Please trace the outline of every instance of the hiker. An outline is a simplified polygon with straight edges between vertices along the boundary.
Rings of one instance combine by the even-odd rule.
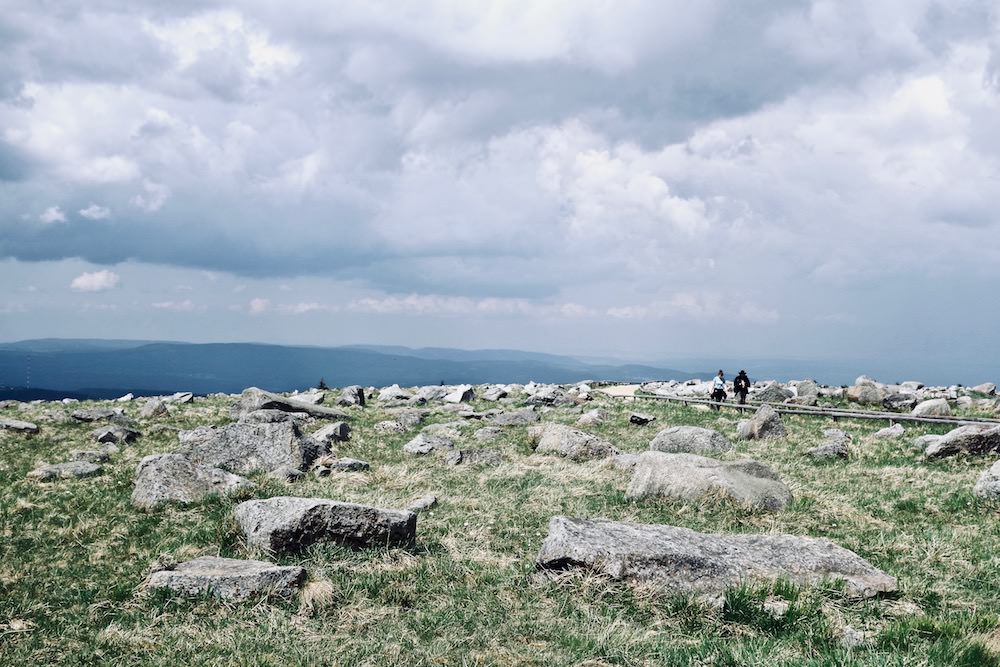
[[[734,392],[739,398],[739,404],[743,405],[746,403],[746,399],[750,386],[750,381],[745,370],[741,370],[734,380]]]
[[[720,369],[713,381],[713,385],[711,397],[715,402],[720,403],[726,399],[727,395],[725,389],[725,383],[724,372]],[[720,406],[713,406],[714,410],[718,411]]]

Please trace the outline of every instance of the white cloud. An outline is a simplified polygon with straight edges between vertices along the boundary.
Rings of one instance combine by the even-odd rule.
[[[50,224],[58,222],[66,222],[67,219],[64,213],[59,206],[52,206],[45,209],[38,217],[41,222],[46,224]]]
[[[71,289],[82,292],[96,292],[108,290],[117,286],[121,280],[118,274],[108,270],[100,270],[95,272],[86,272],[74,278],[70,285]]]
[[[151,307],[155,309],[168,310],[182,312],[191,312],[199,308],[194,302],[189,299],[186,299],[182,301],[169,301],[155,302],[151,304]]]
[[[148,180],[144,180],[142,185],[144,192],[133,197],[132,202],[134,205],[148,212],[154,212],[160,210],[166,202],[170,194],[169,188],[165,185]]]
[[[254,298],[249,303],[249,313],[252,315],[262,314],[270,309],[271,303],[269,299],[261,298]]]
[[[429,315],[462,316],[474,315],[501,316],[563,317],[568,318],[591,316],[596,314],[596,310],[573,303],[554,304],[523,299],[501,298],[483,298],[479,299],[426,294],[412,294],[405,296],[368,297],[354,300],[348,304],[347,311],[385,315]]]
[[[108,219],[111,215],[111,209],[92,203],[87,207],[78,211],[78,212],[82,217],[93,220]]]

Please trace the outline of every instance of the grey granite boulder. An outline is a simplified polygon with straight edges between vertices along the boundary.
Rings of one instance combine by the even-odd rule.
[[[295,595],[304,582],[307,572],[299,566],[280,566],[262,561],[209,557],[202,557],[177,565],[173,569],[156,571],[149,577],[146,586],[151,589],[166,589],[190,596],[209,594],[220,599],[241,600],[261,595],[271,595],[282,598],[289,598]]]
[[[500,426],[524,426],[539,422],[539,415],[535,412],[533,408],[525,408],[523,409],[503,412],[494,416],[492,419],[493,424]]]
[[[202,427],[178,433],[181,447],[178,451],[195,463],[219,467],[234,473],[245,474],[258,469],[269,471],[282,466],[288,466],[302,470],[308,469],[319,455],[325,454],[329,446],[302,435],[294,420],[259,423],[239,422],[219,427]]]
[[[784,437],[787,432],[784,426],[779,413],[766,403],[760,407],[751,419],[740,421],[737,428],[738,436],[743,439],[760,439]]]
[[[495,440],[503,434],[503,430],[499,427],[493,426],[487,426],[481,428],[474,432],[472,436],[474,440],[481,442],[487,442]]]
[[[378,394],[377,400],[381,402],[398,401],[406,401],[412,399],[412,394],[409,392],[404,390],[397,384],[392,385],[381,389]]]
[[[691,454],[677,454],[657,452],[644,452],[638,456],[633,471],[633,476],[626,494],[628,498],[641,498],[655,496],[696,499],[709,495],[719,495],[751,507],[772,510],[781,510],[791,501],[792,495],[788,488],[770,468],[754,460],[742,460],[727,462]]]
[[[888,394],[882,401],[882,407],[891,411],[911,411],[917,405],[918,399],[914,394],[908,393],[897,393]]]
[[[461,450],[455,450],[451,452],[445,457],[444,462],[449,465],[462,465],[471,466],[494,467],[500,466],[504,461],[504,457],[499,451],[492,449],[465,449]]]
[[[582,414],[576,421],[576,425],[581,426],[593,426],[602,424],[606,417],[604,411],[600,409],[592,409]]]
[[[801,586],[818,584],[824,580],[843,581],[849,594],[859,597],[869,597],[898,590],[896,580],[856,554],[827,540],[781,534],[707,534],[672,526],[614,522],[603,519],[590,520],[556,516],[550,520],[548,533],[537,558],[537,565],[544,570],[582,569],[605,575],[614,579],[651,583],[671,592],[683,594],[720,594],[729,588],[752,582],[773,582],[782,578]]]
[[[388,434],[397,433],[402,433],[406,431],[406,428],[403,424],[396,420],[384,420],[375,424],[373,428],[378,433]]]
[[[452,439],[446,436],[424,433],[422,432],[416,436],[403,446],[403,452],[413,455],[425,455],[437,449],[450,449],[454,448],[454,443]]]
[[[351,427],[345,422],[341,421],[330,424],[324,426],[310,436],[317,441],[329,443],[350,441]]]
[[[283,553],[296,552],[311,545],[321,543],[333,543],[356,547],[385,547],[411,544],[415,541],[416,515],[411,511],[380,508],[316,498],[276,497],[263,500],[252,500],[241,503],[236,507],[234,515],[246,538],[248,545]]]
[[[473,389],[470,385],[463,385],[456,387],[442,398],[443,402],[458,404],[472,401],[475,397],[475,393]]]
[[[849,454],[849,445],[852,439],[850,435],[839,429],[824,429],[823,433],[824,439],[819,446],[807,450],[807,454],[813,458],[819,460],[826,460],[839,458],[844,459],[848,458]]]
[[[973,424],[956,428],[942,436],[925,436],[923,442],[929,442],[924,454],[929,458],[942,458],[964,453],[980,455],[1000,451],[1000,425],[984,424]]]
[[[673,426],[659,431],[650,443],[650,450],[671,453],[687,453],[703,455],[720,453],[733,449],[733,444],[723,436],[715,431],[710,429],[692,426]]]
[[[997,461],[988,469],[981,474],[974,486],[973,491],[974,495],[980,498],[991,500],[995,500],[1000,499],[1000,461]]]
[[[167,413],[167,405],[163,400],[157,399],[150,399],[139,409],[139,417],[143,419],[151,419]]]
[[[342,458],[334,458],[324,457],[313,467],[313,473],[318,477],[324,477],[336,472],[358,472],[370,470],[370,464],[366,461],[346,457]]]
[[[88,408],[75,411],[70,415],[75,419],[84,422],[89,422],[110,420],[115,417],[121,416],[124,411],[120,408]]]
[[[898,438],[904,435],[905,431],[903,425],[899,423],[896,423],[891,426],[879,430],[874,433],[872,437],[879,439],[891,439]]]
[[[776,382],[771,382],[763,389],[753,394],[751,398],[756,401],[771,403],[783,403],[788,399],[793,397],[793,393]]]
[[[69,456],[72,461],[84,461],[92,463],[104,463],[109,461],[113,455],[119,453],[119,448],[113,444],[108,444],[98,449],[90,450],[71,450]]]
[[[943,398],[936,398],[923,401],[915,406],[912,410],[911,414],[915,416],[950,416],[952,411],[947,400]]]
[[[434,507],[437,503],[437,497],[433,495],[425,495],[413,499],[407,506],[405,510],[416,513],[426,511]]]
[[[335,401],[336,405],[347,406],[365,406],[365,394],[363,388],[353,384],[352,386],[344,387]]]
[[[89,477],[98,474],[102,471],[102,467],[95,463],[84,461],[73,461],[59,464],[42,464],[27,474],[27,478],[42,481],[51,481],[57,479],[68,479]]]
[[[97,443],[114,444],[126,444],[131,443],[138,439],[141,434],[137,431],[129,427],[116,424],[100,427],[91,432],[92,437]]]
[[[176,453],[150,455],[143,458],[137,466],[135,485],[131,498],[133,506],[143,509],[149,509],[166,502],[191,503],[213,494],[229,492],[249,485],[249,480],[212,466],[193,463],[189,458]]]
[[[40,430],[37,425],[33,423],[19,420],[9,419],[0,419],[0,430],[25,433],[36,433]]]
[[[597,459],[609,458],[619,453],[617,449],[607,441],[578,429],[561,424],[549,423],[529,428],[528,436],[535,447],[536,452],[542,454],[555,454],[579,462]]]
[[[283,397],[260,389],[254,386],[243,391],[240,398],[231,408],[231,415],[235,418],[239,418],[248,413],[260,410],[278,410],[291,413],[302,413],[312,417],[324,419],[345,420],[349,419],[348,415],[342,411],[313,404],[308,402]]]

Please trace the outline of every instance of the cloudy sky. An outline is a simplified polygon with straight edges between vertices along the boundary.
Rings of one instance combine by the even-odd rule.
[[[58,336],[324,344],[369,343],[517,348],[649,360],[691,356],[919,359],[995,357],[1000,269],[1000,8],[990,0],[648,0],[269,2],[0,0],[0,340]]]

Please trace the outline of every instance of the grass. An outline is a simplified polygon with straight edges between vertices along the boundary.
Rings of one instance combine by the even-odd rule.
[[[371,461],[373,470],[285,484],[256,474],[252,491],[143,514],[129,505],[135,466],[142,456],[176,448],[176,428],[229,422],[229,399],[200,399],[140,427],[144,437],[121,452],[98,478],[40,483],[24,479],[37,462],[66,460],[69,450],[88,446],[90,425],[47,421],[43,414],[69,410],[55,403],[4,409],[0,415],[39,421],[43,431],[34,437],[0,431],[0,663],[4,665],[628,665],[999,665],[1000,626],[1000,528],[996,507],[979,502],[970,492],[976,478],[992,461],[970,457],[927,462],[908,443],[919,434],[942,431],[942,426],[910,427],[898,441],[871,438],[884,423],[786,416],[789,436],[779,441],[743,442],[727,458],[750,456],[770,464],[792,489],[796,500],[782,513],[753,512],[725,501],[626,500],[629,475],[606,462],[578,463],[531,454],[525,427],[508,427],[495,443],[479,444],[470,437],[479,423],[463,425],[463,446],[497,446],[509,461],[495,470],[445,466],[433,457],[409,458],[400,448],[420,427],[403,434],[377,434],[372,425],[391,416],[377,406],[352,410],[354,434],[339,453]],[[860,554],[900,580],[899,596],[862,602],[850,600],[836,587],[798,589],[786,583],[730,590],[717,601],[673,596],[647,585],[619,583],[578,572],[552,577],[537,574],[533,562],[553,514],[677,525],[711,532],[782,532],[828,538]],[[233,505],[249,497],[301,494],[396,508],[425,493],[439,496],[439,506],[419,516],[417,548],[357,551],[336,547],[315,548],[277,560],[306,567],[311,578],[300,598],[289,602],[259,600],[238,604],[147,593],[141,585],[154,563],[210,555],[271,558],[243,544],[231,516]],[[634,404],[602,399],[592,402],[608,413],[606,424],[586,429],[612,440],[622,451],[642,451],[659,428],[679,424],[706,425],[734,438],[737,415],[657,402]],[[820,464],[803,455],[834,425],[853,434],[852,459]],[[865,633],[866,643],[849,649],[837,640],[844,625]],[[627,415],[635,407],[659,417],[650,427],[631,426]],[[572,424],[580,410],[562,408],[547,412],[544,419]],[[455,417],[437,411],[425,423],[454,421]],[[788,605],[781,615],[770,610],[778,600]]]

